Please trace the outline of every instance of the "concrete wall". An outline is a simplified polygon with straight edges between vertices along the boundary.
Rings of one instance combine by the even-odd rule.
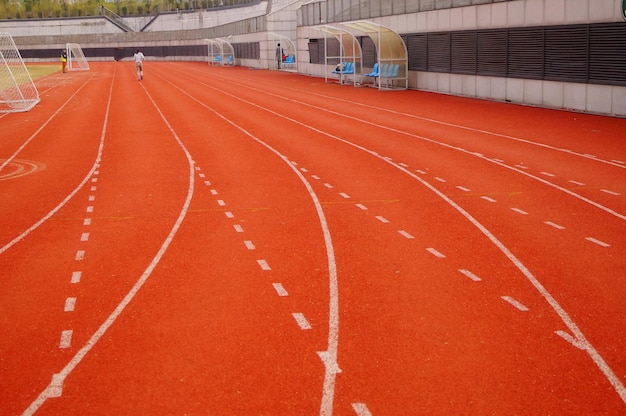
[[[411,33],[533,26],[618,22],[623,21],[621,14],[621,0],[516,0],[510,1],[434,10],[397,16],[389,16],[370,20],[393,29],[398,33]],[[508,101],[516,103],[620,116],[626,116],[626,87],[531,80],[411,71],[409,75],[409,88],[470,97]],[[325,66],[309,64],[308,47],[308,38],[321,38],[320,32],[309,27],[298,27],[298,68],[300,72],[314,76],[324,76]]]

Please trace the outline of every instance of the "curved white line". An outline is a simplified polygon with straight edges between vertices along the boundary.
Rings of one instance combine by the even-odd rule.
[[[337,360],[339,333],[339,309],[338,284],[336,263],[332,238],[322,206],[313,188],[310,183],[293,163],[284,155],[251,133],[199,100],[166,79],[161,77],[165,81],[234,127],[273,153],[286,163],[297,176],[305,186],[314,205],[319,219],[326,250],[329,278],[329,310],[328,341],[327,350],[319,353],[325,366],[325,373],[322,398],[320,406],[320,416],[330,416],[333,412],[333,407],[336,375],[339,371]]]
[[[484,226],[470,214],[452,200],[429,183],[402,166],[382,156],[375,152],[341,138],[308,125],[304,123],[258,105],[226,92],[217,89],[205,84],[207,86],[226,95],[241,101],[313,131],[361,150],[391,165],[404,172],[421,183],[454,208],[491,241],[518,269],[543,297],[577,339],[581,345],[585,345],[585,349],[590,357],[614,388],[624,403],[626,403],[626,388],[622,382],[587,339],[571,318],[558,302],[541,283],[505,245],[501,242]]]
[[[184,204],[174,225],[155,256],[138,280],[122,300],[94,334],[90,338],[84,346],[80,348],[67,365],[58,373],[54,375],[51,382],[30,405],[24,412],[22,416],[29,416],[34,414],[45,402],[49,398],[55,396],[64,381],[82,360],[91,350],[113,324],[145,283],[164,255],[186,216],[194,193],[194,163],[188,151],[146,89],[142,87],[157,111],[185,154],[189,165],[189,182],[187,194]],[[107,115],[111,99],[110,97],[107,107]]]

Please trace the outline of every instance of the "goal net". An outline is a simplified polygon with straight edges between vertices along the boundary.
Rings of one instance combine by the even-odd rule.
[[[28,111],[34,107],[40,100],[38,92],[15,44],[12,37],[9,33],[0,33],[0,112],[11,112]]]
[[[67,57],[67,70],[69,71],[90,70],[89,65],[85,57],[82,49],[79,44],[75,43],[66,43]]]

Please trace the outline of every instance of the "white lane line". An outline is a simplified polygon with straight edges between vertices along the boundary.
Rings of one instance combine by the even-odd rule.
[[[592,237],[586,237],[585,240],[586,240],[601,246],[604,247],[610,247],[610,244],[607,243],[600,240],[596,239]]]
[[[399,163],[399,165],[405,168],[408,168],[409,166],[408,164],[404,163]]]
[[[289,296],[287,291],[281,283],[274,283],[272,284],[278,295],[278,296],[283,297]]]
[[[248,250],[255,250],[256,248],[252,241],[248,240],[246,240],[245,239],[244,244]]]
[[[530,309],[524,305],[520,302],[509,296],[502,296],[501,298],[513,306],[517,309],[523,312],[527,311]]]
[[[84,227],[85,226],[87,226],[91,225],[91,218],[85,218],[83,222]]]
[[[338,194],[343,197],[345,199],[350,199],[350,196],[347,194],[342,192]]]
[[[447,181],[444,179],[439,177],[435,177],[435,180],[441,182],[441,183],[445,183]]]
[[[312,327],[308,321],[302,313],[293,313],[292,315],[296,321],[299,327],[303,330],[307,330],[312,329]]]
[[[456,188],[464,192],[470,192],[470,189],[467,188],[463,186],[456,186]]]
[[[555,175],[551,173],[542,171],[542,172],[539,173],[545,176],[551,177],[555,177]]]
[[[91,186],[90,189],[91,192],[95,192],[97,190],[97,186]]]
[[[210,192],[212,195],[218,195],[218,191],[214,189],[211,189]]]
[[[619,160],[611,160],[612,162],[620,164],[626,164],[626,162]]]
[[[416,170],[415,172],[425,175],[427,174],[427,172],[422,170]]]
[[[352,403],[352,406],[357,416],[372,416],[372,414],[369,410],[365,403]]]
[[[482,279],[470,271],[466,269],[459,269],[458,271],[467,277],[476,282],[478,282],[482,280]]]
[[[519,214],[524,215],[528,215],[528,212],[525,211],[521,209],[517,208],[511,208],[511,210]]]
[[[82,233],[81,236],[80,240],[81,242],[85,242],[89,240],[90,233],[86,232],[84,233]]]
[[[95,177],[91,179],[92,184],[93,183],[97,183],[98,182],[98,178],[95,178]]]
[[[59,346],[59,348],[64,349],[68,348],[71,346],[71,342],[73,333],[73,330],[64,330],[63,332],[62,330]]]
[[[406,231],[404,230],[399,230],[398,233],[408,239],[414,239],[415,237]]]
[[[565,228],[565,227],[550,221],[545,221],[544,223],[547,225],[559,230],[564,230]]]
[[[236,224],[232,227],[234,227],[235,231],[239,233],[243,233],[244,231],[242,226],[238,224]]]
[[[581,350],[586,350],[587,348],[587,344],[583,341],[577,339],[570,334],[566,332],[561,330],[558,330],[554,332],[566,341],[568,342],[577,348]]]
[[[308,169],[304,168],[300,168],[300,169],[302,172],[307,173],[308,171]]]
[[[329,189],[333,189],[333,186],[332,185],[328,183],[324,183],[324,186]]]
[[[82,275],[82,272],[80,271],[74,271],[72,274],[71,279],[71,283],[74,284],[79,283],[81,279]]]
[[[357,207],[362,210],[367,210],[368,208],[364,205],[360,203],[359,203],[355,205],[357,206],[355,207]]]
[[[193,168],[197,171],[200,171],[202,169],[198,166],[196,166]]]
[[[583,186],[586,184],[578,181],[573,180],[569,180],[568,182],[574,184],[574,185]]]
[[[316,175],[312,175],[311,177],[316,180],[319,180],[320,178],[320,177]]]
[[[226,217],[229,218],[234,218],[234,214],[232,212],[228,211],[226,211],[225,214]]]
[[[85,251],[83,250],[79,250],[76,252],[75,259],[76,261],[80,261],[84,260],[85,256]]]
[[[440,252],[433,248],[427,248],[426,251],[427,251],[435,256],[435,257],[440,258],[445,258],[446,256]]]
[[[514,166],[518,168],[527,170],[528,168],[527,166],[519,164],[515,165]]]
[[[199,177],[201,178],[205,178],[206,177],[204,173],[199,173]]]
[[[203,182],[205,183],[204,184],[207,186],[211,186],[211,182],[207,180]]]
[[[482,199],[489,202],[494,203],[498,201],[490,197],[486,196],[481,196]]]
[[[75,309],[76,302],[76,298],[74,297],[68,297],[65,302],[64,311],[65,312],[73,312]]]
[[[384,223],[388,223],[391,222],[387,219],[381,216],[376,216],[375,218],[379,220],[380,222]]]
[[[621,194],[617,192],[606,189],[601,189],[601,192],[606,193],[613,196],[620,196]]]
[[[88,197],[88,201],[91,202],[95,201],[96,198],[95,195],[91,195]]]
[[[257,261],[262,270],[271,270],[271,268],[267,262],[266,260],[262,259],[258,260]]]
[[[227,205],[226,204],[223,200],[219,199],[221,200],[217,200],[218,205],[223,206]]]
[[[86,212],[91,213],[94,211],[94,207],[92,206],[87,206],[86,211]]]

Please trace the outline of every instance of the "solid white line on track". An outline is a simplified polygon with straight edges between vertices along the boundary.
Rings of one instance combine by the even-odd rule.
[[[587,344],[573,337],[573,336],[566,332],[561,330],[559,330],[555,331],[555,333],[566,341],[568,342],[577,348],[581,350],[585,350],[587,348]]]

